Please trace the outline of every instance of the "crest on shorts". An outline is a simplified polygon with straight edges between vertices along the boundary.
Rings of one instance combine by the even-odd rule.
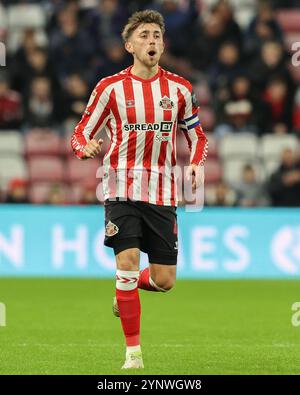
[[[119,229],[117,225],[116,225],[110,221],[109,221],[106,226],[105,229],[105,235],[109,237],[113,236],[118,233]]]
[[[160,107],[161,107],[166,110],[170,110],[171,109],[174,107],[174,103],[165,95],[161,100],[159,103]]]

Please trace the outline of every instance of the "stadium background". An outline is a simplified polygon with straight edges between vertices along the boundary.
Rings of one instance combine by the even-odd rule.
[[[226,1],[197,0],[119,1],[115,0],[45,1],[0,1],[0,41],[5,44],[6,52],[0,55],[0,300],[7,308],[7,326],[0,320],[0,337],[2,348],[0,373],[117,373],[123,345],[119,325],[108,315],[114,287],[114,263],[112,251],[103,248],[103,210],[94,193],[99,182],[95,175],[102,159],[84,162],[74,158],[70,145],[70,136],[83,111],[94,85],[100,78],[117,72],[131,63],[124,50],[119,34],[128,16],[137,9],[152,8],[160,11],[166,20],[166,49],[160,65],[191,80],[200,105],[200,120],[209,140],[209,153],[206,166],[205,209],[200,213],[187,213],[184,200],[179,209],[179,246],[178,283],[175,290],[163,296],[141,293],[145,314],[142,325],[146,350],[146,363],[152,367],[144,373],[299,373],[299,329],[291,324],[292,306],[299,298],[300,252],[300,178],[299,145],[300,119],[300,66],[294,43],[300,42],[300,5],[298,1]],[[177,147],[178,163],[182,166],[188,162],[187,142],[179,132]],[[161,366],[159,348],[169,356]],[[157,311],[161,309],[169,312],[157,322]],[[164,330],[166,326],[174,329],[170,340]],[[105,355],[106,363],[99,363],[99,355]],[[102,157],[109,142],[105,139]],[[148,263],[143,255],[142,266]],[[183,360],[179,367],[175,360]]]

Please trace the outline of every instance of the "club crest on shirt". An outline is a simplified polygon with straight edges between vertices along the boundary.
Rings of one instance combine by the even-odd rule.
[[[136,107],[135,106],[135,101],[133,100],[126,100],[126,108]]]
[[[166,110],[169,110],[173,108],[174,107],[174,103],[166,96],[164,96],[159,103],[160,107],[161,107]]]
[[[119,230],[118,226],[113,223],[110,221],[109,221],[106,226],[105,229],[105,235],[109,237],[113,236],[119,232]]]

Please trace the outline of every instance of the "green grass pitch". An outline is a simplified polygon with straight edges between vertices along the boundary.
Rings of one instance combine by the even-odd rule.
[[[252,280],[220,281],[188,281],[178,280],[175,289],[165,294],[140,291],[142,306],[142,345],[145,369],[141,371],[129,371],[135,374],[300,374],[300,326],[296,327],[291,324],[292,311],[291,307],[293,303],[300,300],[300,281],[256,281]],[[0,301],[6,305],[6,327],[0,327],[0,374],[129,374],[120,369],[124,356],[124,342],[119,319],[112,315],[111,308],[115,285],[113,280],[81,279],[0,279]]]

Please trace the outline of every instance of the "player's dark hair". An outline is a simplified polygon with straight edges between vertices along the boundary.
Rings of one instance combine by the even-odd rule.
[[[143,11],[139,11],[134,13],[128,20],[128,21],[123,30],[122,35],[124,42],[128,41],[129,38],[133,32],[133,31],[137,29],[139,25],[147,23],[152,23],[157,24],[160,28],[162,32],[163,35],[165,31],[165,26],[163,17],[159,12],[152,10],[145,10]]]

